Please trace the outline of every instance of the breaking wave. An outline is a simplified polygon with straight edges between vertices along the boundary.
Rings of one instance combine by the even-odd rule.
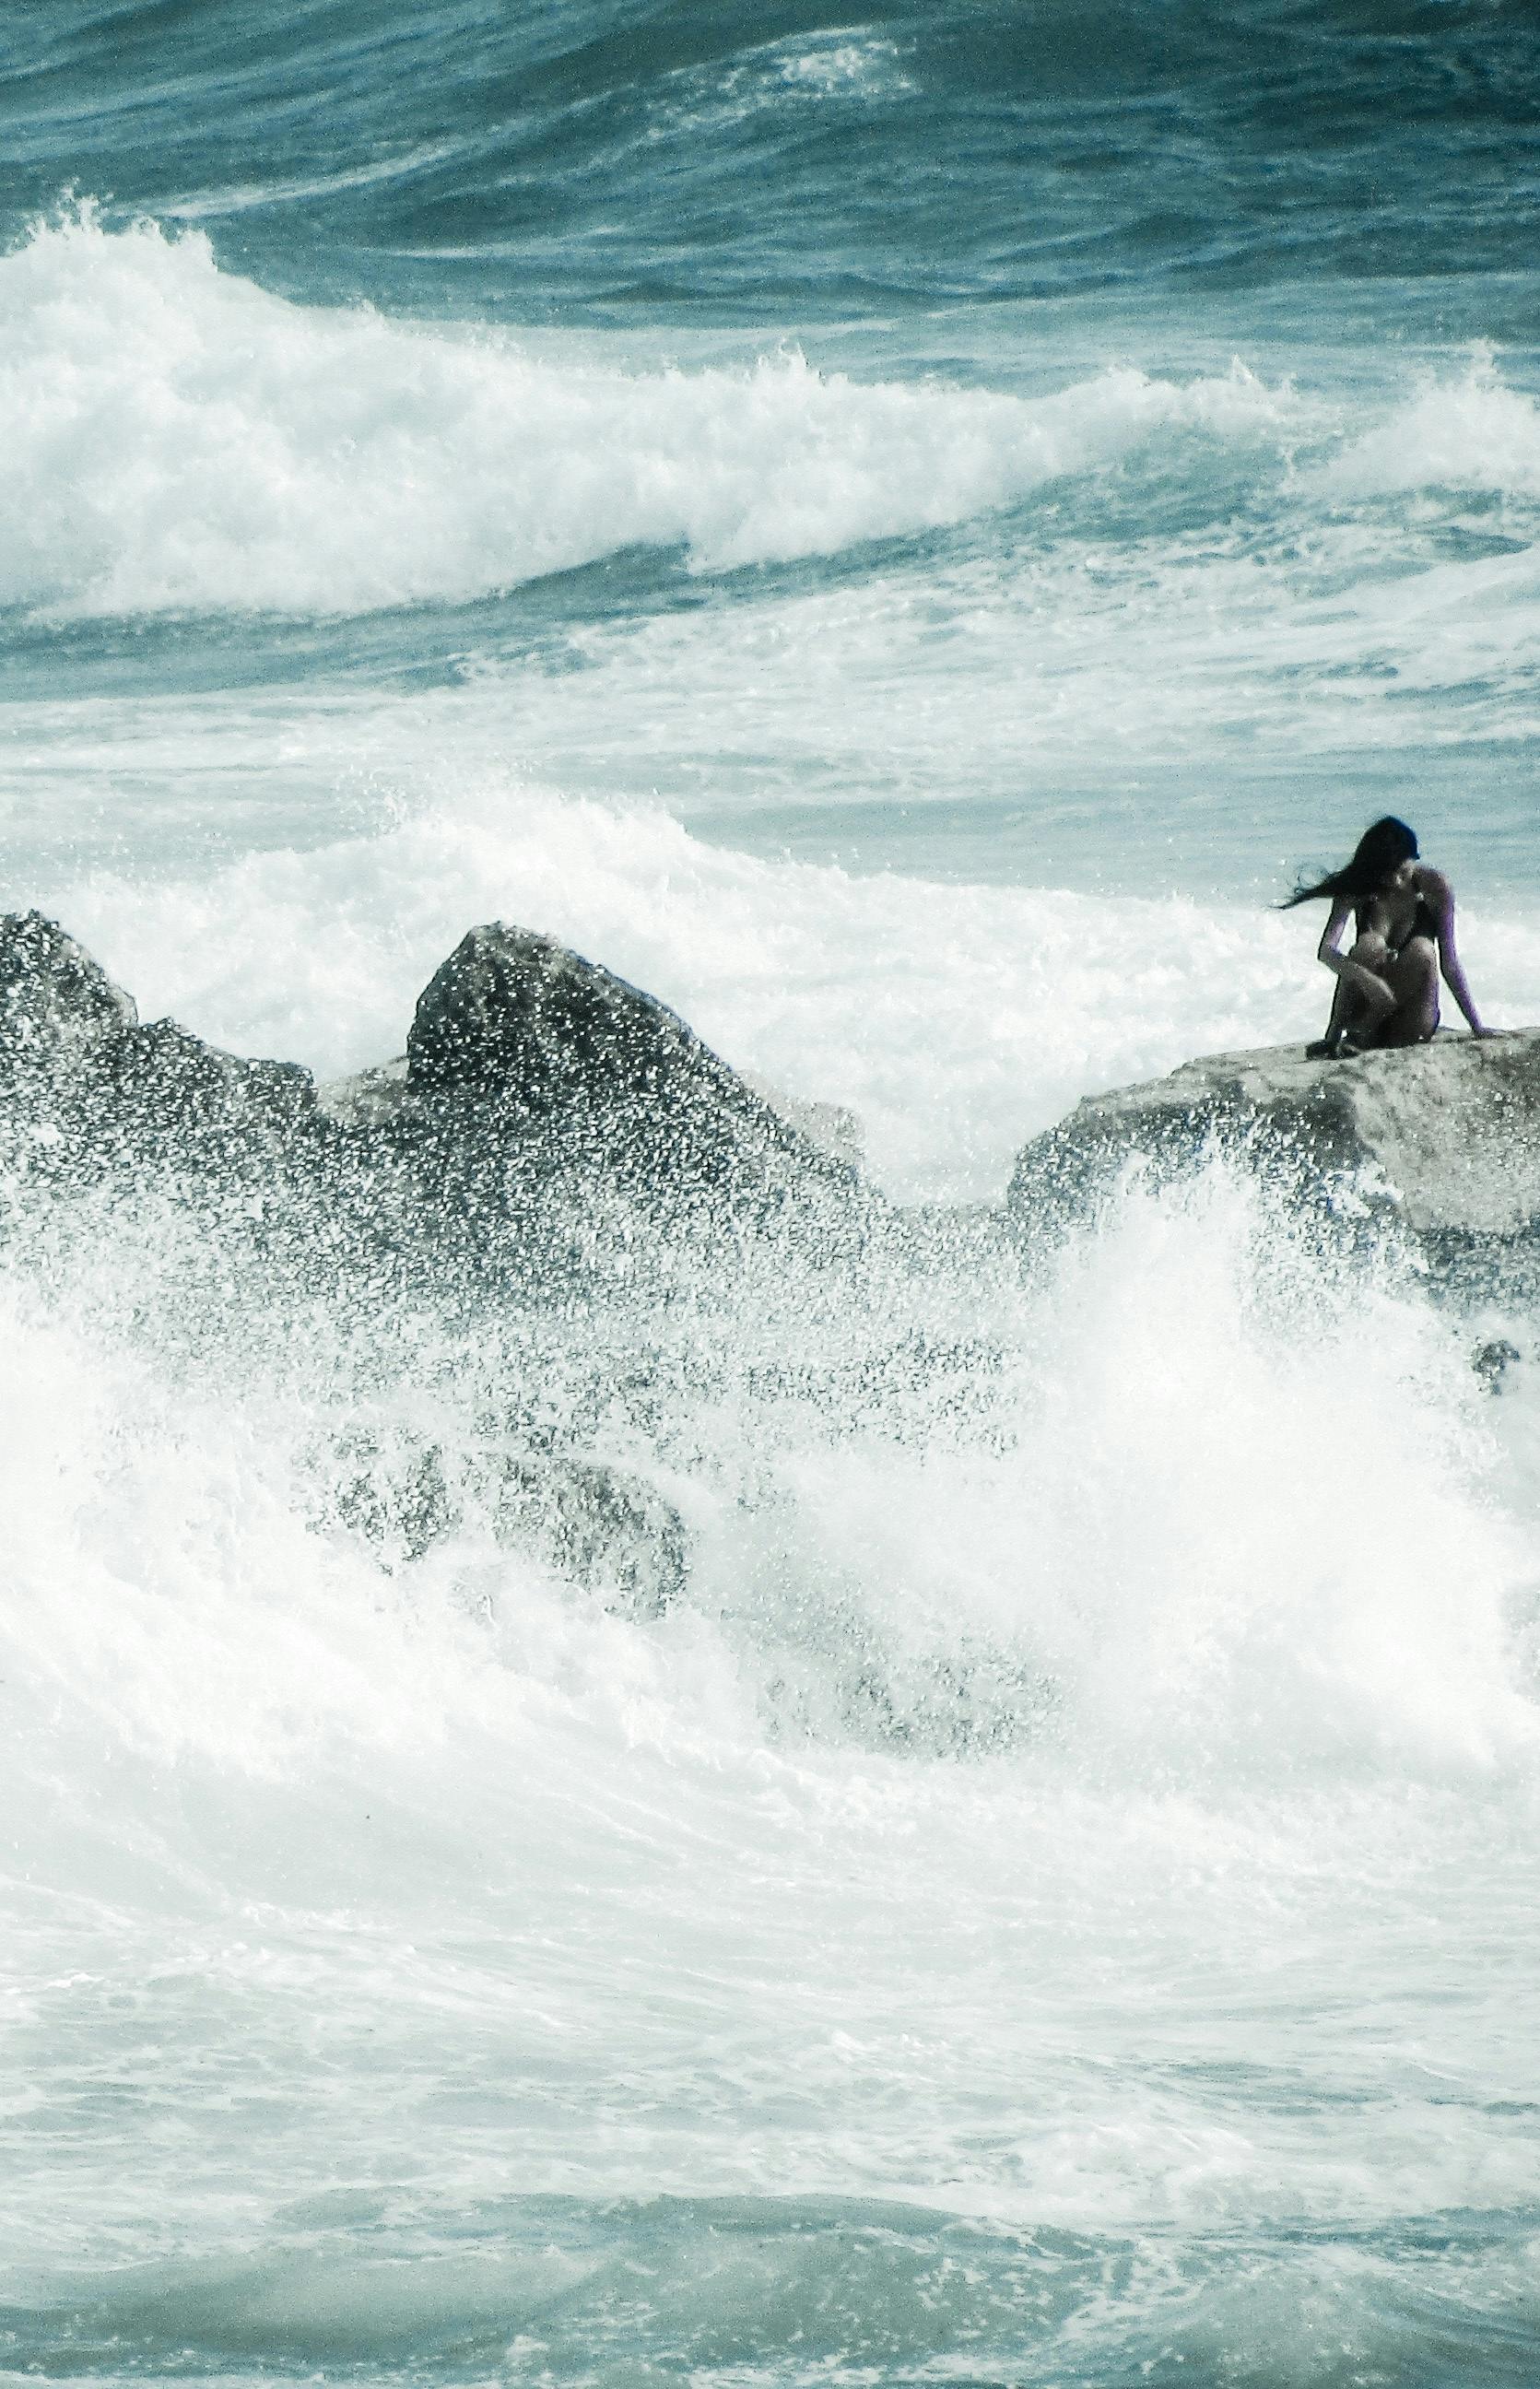
[[[1179,385],[1120,368],[1042,401],[935,384],[862,383],[813,369],[793,350],[737,369],[635,372],[542,358],[532,340],[291,304],[219,269],[206,236],[143,226],[108,234],[89,215],[35,232],[0,268],[9,342],[0,376],[0,433],[8,457],[0,508],[0,602],[87,615],[190,609],[346,613],[419,601],[468,599],[633,547],[683,550],[697,570],[799,558],[956,523],[1116,460],[1173,430],[1215,442],[1276,441],[1294,408],[1245,372]]]

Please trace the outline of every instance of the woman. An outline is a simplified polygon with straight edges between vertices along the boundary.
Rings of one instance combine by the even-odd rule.
[[[1326,1036],[1306,1049],[1307,1056],[1335,1058],[1368,1048],[1407,1045],[1431,1040],[1438,1027],[1440,970],[1475,1038],[1493,1036],[1478,1016],[1455,944],[1455,896],[1445,876],[1419,861],[1417,837],[1406,822],[1386,816],[1367,830],[1348,864],[1286,900],[1285,909],[1318,898],[1330,898],[1331,908],[1317,956],[1339,981]],[[1350,915],[1355,917],[1355,942],[1344,955],[1340,946]]]

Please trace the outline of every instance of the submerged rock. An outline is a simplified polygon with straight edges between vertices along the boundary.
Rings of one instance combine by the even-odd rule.
[[[554,1455],[510,1456],[502,1466],[493,1514],[499,1541],[540,1559],[553,1570],[602,1601],[606,1609],[633,1616],[658,1616],[684,1591],[689,1577],[689,1537],[680,1512],[645,1479],[605,1463]]]
[[[1470,1364],[1473,1372],[1489,1393],[1501,1393],[1509,1370],[1521,1361],[1522,1356],[1518,1347],[1508,1337],[1495,1337],[1477,1348],[1471,1355]]]
[[[439,1443],[398,1437],[388,1441],[365,1430],[352,1430],[316,1454],[313,1463],[321,1479],[320,1519],[361,1535],[388,1563],[414,1562],[456,1535],[490,1532],[501,1548],[524,1556],[622,1616],[660,1616],[686,1588],[690,1567],[689,1535],[678,1509],[643,1477],[603,1462],[492,1445],[474,1446],[451,1457]]]
[[[1348,1173],[1380,1194],[1414,1230],[1511,1236],[1540,1217],[1540,1030],[1525,1029],[1485,1041],[1444,1034],[1424,1046],[1372,1052],[1340,1061],[1307,1060],[1299,1045],[1213,1056],[1189,1062],[1165,1079],[1087,1098],[1063,1123],[1027,1144],[1018,1159],[1007,1197],[1018,1223],[1063,1216],[1086,1205],[1124,1160],[1141,1154],[1168,1172],[1195,1167],[1216,1130],[1265,1131],[1323,1185]]]

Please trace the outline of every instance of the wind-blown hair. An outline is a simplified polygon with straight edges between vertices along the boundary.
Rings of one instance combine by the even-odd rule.
[[[1317,899],[1362,901],[1379,891],[1404,862],[1418,859],[1419,839],[1408,824],[1397,817],[1388,815],[1375,822],[1364,834],[1347,864],[1311,885],[1300,885],[1279,908],[1286,909]]]

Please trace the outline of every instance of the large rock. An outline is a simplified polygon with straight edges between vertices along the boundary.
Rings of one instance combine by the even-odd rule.
[[[400,1091],[419,1119],[429,1110],[440,1136],[460,1119],[483,1147],[490,1132],[539,1153],[542,1165],[594,1172],[632,1191],[709,1185],[740,1194],[794,1194],[815,1185],[850,1187],[856,1175],[848,1160],[720,1060],[674,1012],[655,998],[549,938],[508,925],[490,923],[471,930],[423,990],[407,1041],[406,1073]],[[355,1118],[389,1105],[389,1082],[377,1072],[350,1098]]]
[[[419,1090],[471,1092],[507,1098],[531,1117],[546,1114],[582,1100],[655,1091],[690,1038],[682,1024],[633,987],[547,938],[499,923],[473,927],[437,971],[419,999],[407,1041],[408,1080]]]
[[[1166,1079],[1088,1098],[1063,1122],[1028,1144],[1018,1159],[1007,1200],[1021,1222],[1081,1207],[1126,1158],[1145,1154],[1165,1169],[1191,1167],[1218,1130],[1263,1131],[1265,1142],[1325,1184],[1350,1173],[1419,1231],[1509,1235],[1540,1217],[1540,1030],[1527,1029],[1483,1041],[1443,1034],[1427,1045],[1369,1053],[1337,1062],[1306,1060],[1299,1045],[1213,1056],[1187,1063]]]

